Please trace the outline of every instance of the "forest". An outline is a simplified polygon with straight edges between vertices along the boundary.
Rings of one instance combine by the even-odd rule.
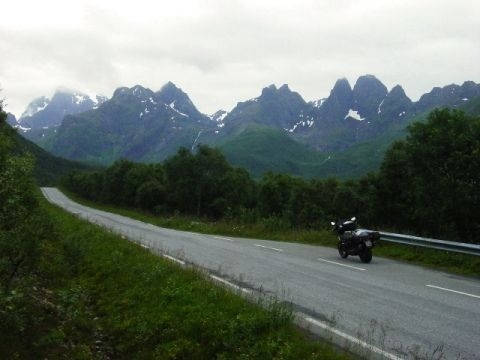
[[[232,219],[241,223],[253,223],[266,220],[288,229],[326,229],[330,221],[357,216],[362,227],[394,231],[457,241],[479,243],[477,235],[480,227],[480,194],[478,187],[480,168],[480,118],[470,116],[459,110],[437,109],[430,113],[426,122],[416,122],[409,126],[407,137],[392,144],[388,150],[379,170],[357,179],[342,181],[334,178],[309,180],[284,174],[267,173],[258,181],[253,179],[245,169],[232,167],[219,150],[200,144],[194,152],[183,148],[162,163],[150,164],[135,163],[124,159],[103,170],[73,172],[63,178],[63,187],[85,198],[109,204],[141,209],[158,215],[182,214],[211,219]]]

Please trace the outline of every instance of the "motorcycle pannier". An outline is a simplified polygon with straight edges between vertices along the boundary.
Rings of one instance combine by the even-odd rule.
[[[356,225],[354,221],[352,221],[348,220],[350,221],[345,221],[342,225],[342,230],[345,231],[351,231],[356,230]]]

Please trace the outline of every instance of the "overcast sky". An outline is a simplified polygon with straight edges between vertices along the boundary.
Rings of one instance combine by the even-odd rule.
[[[229,110],[239,101],[258,96],[264,85],[287,83],[307,100],[327,97],[336,79],[346,76],[353,85],[357,77],[367,73],[376,75],[389,89],[399,83],[413,100],[433,87],[470,80],[480,82],[480,1],[401,0],[271,1],[224,0],[200,1],[171,0],[167,1],[86,1],[12,0],[2,3],[0,22],[0,86],[7,103],[7,110],[19,116],[30,100],[41,95],[51,96],[55,88],[62,86],[88,92],[102,93],[110,97],[116,87],[140,84],[157,91],[169,79],[183,89],[202,112],[211,113],[221,108]]]

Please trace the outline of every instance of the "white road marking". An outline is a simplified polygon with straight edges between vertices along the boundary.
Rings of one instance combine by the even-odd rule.
[[[240,290],[246,293],[251,293],[251,290],[243,288],[224,279],[214,275],[210,275],[211,278],[217,281],[227,285],[238,290]]]
[[[434,288],[442,290],[451,292],[468,296],[480,299],[480,296],[478,295],[471,294],[464,292],[459,291],[450,289],[437,286],[433,285],[426,285],[427,287]]]
[[[318,258],[318,260],[342,266],[358,270],[362,271],[366,271],[367,269],[362,268],[349,265],[344,264],[342,263],[331,261],[320,258]]]
[[[283,250],[281,249],[270,247],[258,244],[254,244],[255,246],[268,249],[280,252],[283,252]]]
[[[162,256],[168,259],[178,263],[182,265],[185,265],[185,262],[181,260],[175,258],[169,255],[165,254],[162,255]]]
[[[315,325],[333,333],[340,337],[344,338],[353,343],[361,346],[367,349],[388,359],[393,360],[401,360],[401,358],[396,356],[381,349],[377,347],[367,343],[359,339],[340,331],[332,327],[327,324],[317,320],[310,317],[305,317],[305,320]]]
[[[229,238],[216,236],[213,236],[214,238],[227,241],[232,242],[234,242],[234,240]]]

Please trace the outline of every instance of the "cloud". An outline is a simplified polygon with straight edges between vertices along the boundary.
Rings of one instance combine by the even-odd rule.
[[[220,108],[230,109],[238,102],[258,95],[264,85],[288,83],[308,100],[326,96],[337,78],[345,76],[353,83],[360,74],[375,73],[389,88],[400,82],[414,100],[434,86],[480,79],[478,35],[473,29],[480,28],[480,3],[472,0],[455,3],[448,1],[297,1],[226,1],[218,0],[162,2],[146,1],[77,1],[73,7],[60,1],[29,2],[18,0],[3,7],[0,25],[0,52],[5,55],[0,61],[0,83],[10,111],[20,114],[31,99],[41,95],[50,95],[59,85],[111,95],[116,87],[142,84],[156,90],[170,80],[182,87],[202,111],[210,113]]]

